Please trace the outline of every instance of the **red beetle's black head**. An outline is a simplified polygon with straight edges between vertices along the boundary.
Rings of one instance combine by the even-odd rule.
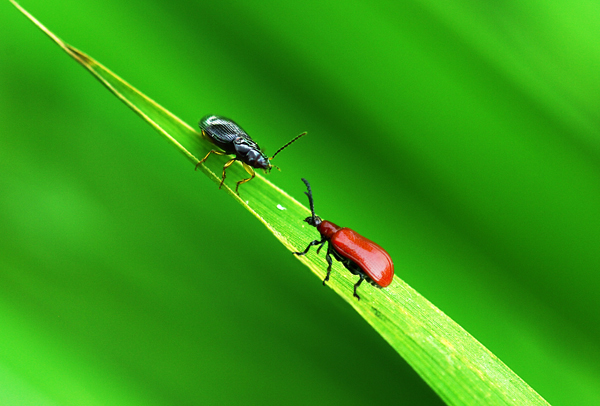
[[[316,216],[310,216],[312,217],[308,217],[303,220],[312,226],[317,227],[321,224],[322,220],[320,217]]]
[[[322,220],[320,217],[316,216],[314,209],[314,203],[312,195],[312,191],[309,183],[306,179],[302,178],[300,179],[306,184],[308,191],[304,193],[308,196],[312,216],[305,218],[304,222],[306,222],[312,226],[317,227],[321,224]]]

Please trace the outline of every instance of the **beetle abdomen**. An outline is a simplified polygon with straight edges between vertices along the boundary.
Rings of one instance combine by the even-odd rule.
[[[349,259],[361,268],[370,279],[378,285],[382,287],[386,287],[392,282],[394,274],[394,266],[390,256],[382,247],[352,230],[348,228],[342,228],[335,233],[331,239],[336,251],[342,256]]]

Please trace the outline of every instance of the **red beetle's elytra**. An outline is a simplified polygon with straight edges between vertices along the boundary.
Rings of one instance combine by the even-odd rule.
[[[318,245],[317,255],[326,242],[328,242],[326,260],[328,264],[327,273],[323,284],[329,280],[332,264],[332,256],[339,261],[353,274],[360,276],[354,287],[354,297],[360,300],[357,289],[364,280],[379,288],[386,287],[391,284],[394,274],[394,266],[391,258],[387,252],[377,244],[348,228],[340,227],[315,215],[313,198],[310,184],[306,179],[302,178],[307,187],[307,194],[312,215],[303,220],[318,229],[322,239],[312,241],[303,252],[293,252],[297,255],[305,255],[313,245]]]

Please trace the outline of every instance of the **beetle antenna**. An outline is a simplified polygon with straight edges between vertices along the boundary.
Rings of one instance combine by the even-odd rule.
[[[313,224],[317,224],[316,217],[314,209],[314,203],[312,195],[312,191],[309,183],[306,179],[302,178],[301,179],[305,184],[307,186],[308,192],[305,192],[309,199],[309,203],[312,215]]]
[[[280,152],[294,142],[308,133],[304,132],[299,135],[277,150],[273,156],[268,159],[271,160]]]

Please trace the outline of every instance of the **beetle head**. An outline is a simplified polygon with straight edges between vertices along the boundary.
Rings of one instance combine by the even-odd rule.
[[[312,226],[317,227],[321,224],[322,220],[320,217],[316,216],[311,216],[306,218],[303,220]]]
[[[260,148],[257,144],[242,137],[236,137],[233,141],[235,152],[237,159],[254,168],[269,170],[271,166],[269,159],[260,149]]]
[[[247,156],[247,163],[253,167],[258,168],[264,169],[270,172],[271,165],[267,157],[260,150],[252,149],[248,151]]]

